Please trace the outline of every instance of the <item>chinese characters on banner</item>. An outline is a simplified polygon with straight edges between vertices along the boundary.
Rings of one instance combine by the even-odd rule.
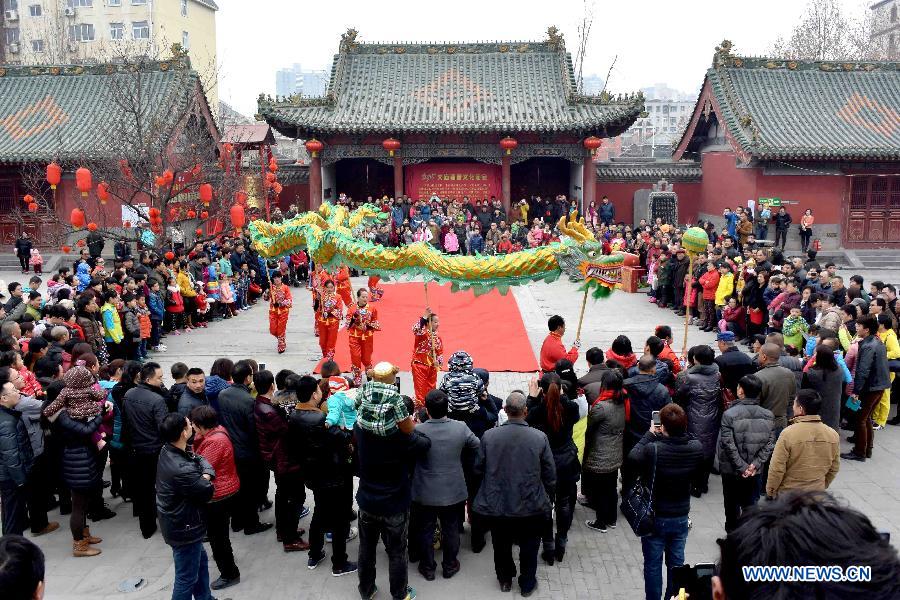
[[[406,194],[414,200],[427,199],[435,194],[442,198],[461,199],[466,196],[473,200],[490,199],[492,195],[497,198],[501,197],[501,177],[500,166],[480,163],[424,163],[415,165],[409,165],[404,168]]]

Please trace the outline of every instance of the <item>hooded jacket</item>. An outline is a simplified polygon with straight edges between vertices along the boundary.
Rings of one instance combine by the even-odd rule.
[[[77,292],[82,292],[89,287],[91,279],[90,270],[90,266],[86,263],[80,263],[77,268],[76,272],[77,286]]]
[[[471,413],[477,409],[479,400],[484,391],[484,383],[473,371],[473,362],[471,356],[463,351],[458,351],[451,356],[448,362],[448,372],[442,380],[440,389],[446,393],[448,397],[449,412],[462,412]]]
[[[721,419],[721,381],[718,365],[714,363],[710,365],[698,364],[688,369],[685,377],[675,396],[675,401],[685,408],[688,420],[688,432],[702,443],[704,456],[709,459],[714,456]]]
[[[622,382],[629,395],[629,419],[627,429],[633,442],[637,442],[649,428],[652,412],[658,410],[670,402],[671,398],[667,389],[657,379],[655,375],[645,374],[639,374]]]

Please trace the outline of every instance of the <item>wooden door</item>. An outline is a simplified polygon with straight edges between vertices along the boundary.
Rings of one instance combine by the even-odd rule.
[[[845,242],[852,247],[885,247],[900,246],[900,177],[892,176],[862,176],[852,178],[849,208],[847,214]]]

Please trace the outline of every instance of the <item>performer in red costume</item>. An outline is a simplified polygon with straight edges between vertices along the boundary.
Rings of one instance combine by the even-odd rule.
[[[334,280],[325,279],[319,299],[319,305],[316,315],[317,328],[319,333],[319,342],[323,358],[327,360],[332,360],[334,356],[339,326],[343,313],[344,304],[341,297],[336,293]]]
[[[381,327],[378,321],[377,309],[369,305],[369,291],[361,287],[356,293],[357,301],[349,307],[347,315],[347,325],[352,366],[351,371],[354,383],[357,387],[362,385],[362,373],[372,368],[373,364],[372,357],[374,342],[374,331],[379,331]]]
[[[323,281],[327,274],[319,265],[315,265],[314,270],[310,275],[310,288],[312,299],[312,303],[314,318],[314,335],[319,338],[318,321],[315,316],[318,314],[319,303],[319,299]]]
[[[349,268],[345,265],[341,265],[337,272],[335,277],[337,293],[338,293],[343,301],[344,306],[349,308],[353,301],[352,298],[352,285],[351,285]]]
[[[544,373],[553,372],[557,361],[561,359],[568,359],[574,364],[578,359],[580,344],[580,339],[576,339],[571,349],[567,352],[562,341],[562,337],[565,332],[565,321],[560,315],[554,315],[548,321],[549,334],[545,339],[542,345],[540,353],[540,365],[541,369]]]
[[[384,289],[378,286],[379,280],[380,282],[380,277],[376,275],[372,275],[368,277],[369,298],[370,302],[375,302],[379,301],[382,297],[384,293]]]
[[[268,291],[270,304],[269,314],[270,332],[277,340],[277,350],[279,354],[286,350],[286,330],[289,316],[292,305],[292,295],[288,286],[283,283],[282,275],[279,271],[275,271],[271,277],[271,285]]]
[[[411,369],[414,383],[415,403],[417,409],[424,406],[425,395],[437,386],[437,375],[443,360],[443,343],[437,332],[439,324],[438,316],[432,312],[430,308],[426,308],[423,317],[414,325],[413,330],[415,338]]]

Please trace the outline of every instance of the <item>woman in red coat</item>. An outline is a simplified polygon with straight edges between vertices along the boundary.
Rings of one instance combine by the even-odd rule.
[[[240,573],[235,563],[233,552],[229,537],[229,519],[235,507],[234,503],[240,484],[235,464],[233,445],[225,428],[219,424],[215,410],[205,404],[192,409],[189,417],[193,424],[195,432],[194,448],[196,453],[204,457],[214,469],[216,475],[213,480],[214,492],[207,511],[207,533],[214,560],[220,571],[220,578],[211,585],[218,589],[239,581]]]
[[[701,329],[704,331],[713,331],[716,325],[715,298],[720,277],[714,261],[710,260],[707,264],[707,271],[698,279],[703,291],[702,295],[704,304],[705,320]]]
[[[357,301],[349,307],[347,314],[347,327],[349,338],[349,346],[351,358],[351,371],[355,386],[362,386],[362,372],[372,368],[373,364],[372,358],[374,343],[374,332],[382,329],[378,320],[377,309],[369,305],[369,291],[361,287],[357,292]]]
[[[439,323],[437,315],[432,312],[430,308],[426,308],[424,315],[413,327],[415,339],[411,368],[414,386],[416,409],[424,406],[425,395],[431,390],[436,388],[437,375],[443,360],[443,343],[437,332]]]
[[[319,342],[323,358],[327,360],[332,360],[334,356],[340,320],[343,318],[344,304],[342,298],[336,293],[334,280],[326,279],[322,285],[316,315],[317,330],[319,334]]]
[[[282,282],[282,274],[277,271],[271,275],[271,289],[269,290],[270,308],[269,312],[270,332],[277,340],[277,350],[279,354],[286,350],[286,329],[292,305],[292,296],[289,287]]]

